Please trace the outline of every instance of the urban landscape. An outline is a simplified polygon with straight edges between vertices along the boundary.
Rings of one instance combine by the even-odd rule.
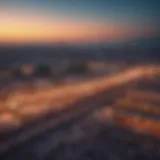
[[[0,160],[160,160],[160,6],[160,1],[156,0],[40,0],[0,0]]]
[[[159,79],[160,65],[142,65],[129,68],[123,68],[113,74],[98,76],[91,79],[82,80],[82,82],[66,83],[54,85],[50,81],[50,85],[40,85],[41,87],[33,86],[36,84],[25,81],[18,89],[14,89],[14,83],[10,86],[12,89],[5,93],[5,98],[3,92],[1,94],[1,113],[0,117],[1,131],[1,144],[0,149],[3,159],[50,159],[55,156],[55,159],[80,159],[84,158],[91,159],[102,157],[103,159],[116,156],[128,159],[132,158],[134,159],[149,158],[148,155],[155,159],[159,158],[159,138],[160,133],[159,122],[159,116],[160,112],[159,107],[160,100],[159,87],[160,83]],[[111,149],[110,145],[114,145],[118,141],[117,149],[124,150],[117,153],[116,149],[108,153],[105,152],[106,147]],[[101,141],[102,135],[104,140]],[[107,144],[103,144],[105,140]],[[78,147],[76,151],[74,147]],[[111,144],[108,146],[107,143]]]

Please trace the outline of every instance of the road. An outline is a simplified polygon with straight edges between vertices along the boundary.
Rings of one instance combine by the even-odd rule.
[[[125,160],[126,155],[130,160],[131,156],[126,153],[129,148],[132,149],[132,144],[131,148],[127,145],[131,140],[134,141],[133,146],[142,147],[140,150],[141,153],[144,145],[145,145],[145,141],[144,137],[138,137],[129,132],[124,131],[120,130],[110,127],[110,123],[105,119],[102,120],[100,115],[97,116],[97,113],[106,108],[111,106],[116,98],[123,95],[126,90],[131,87],[132,84],[128,84],[120,87],[113,90],[107,91],[93,97],[88,98],[76,104],[73,109],[63,113],[61,115],[53,117],[45,122],[42,123],[38,126],[28,131],[26,131],[15,137],[12,137],[8,143],[4,144],[6,150],[2,153],[0,158],[4,160],[26,160],[30,159],[37,160],[68,159],[83,159],[79,157],[83,156],[90,156],[98,152],[98,157],[105,159],[107,158],[102,156],[104,155],[101,150],[110,157],[111,160],[118,156],[122,156],[121,153],[115,153],[119,155],[115,155],[113,150],[120,150],[124,149],[123,154],[124,152],[123,159]],[[150,149],[147,148],[145,153],[151,153]],[[156,149],[152,154],[157,154]],[[142,146],[136,143],[142,142]],[[148,160],[154,159],[153,156]],[[119,149],[115,149],[117,145]],[[146,139],[146,142],[151,142]],[[93,148],[93,150],[90,154],[90,152]],[[108,151],[109,153],[105,152]]]
[[[86,86],[93,87],[89,90],[95,91],[95,87],[96,89],[95,94],[89,96],[78,101],[73,105],[65,108],[69,108],[56,113],[52,114],[42,121],[35,124],[23,127],[14,133],[7,137],[1,142],[0,147],[1,155],[4,160],[15,159],[34,159],[35,152],[38,159],[45,158],[52,150],[56,150],[57,146],[62,139],[66,142],[66,139],[74,140],[74,134],[69,138],[70,132],[66,132],[72,128],[77,127],[88,123],[88,118],[92,116],[97,111],[104,107],[112,105],[114,101],[117,97],[122,96],[126,89],[127,89],[133,85],[135,80],[139,79],[146,75],[146,70],[137,68],[139,69],[127,71],[116,76],[111,77],[107,79],[108,80],[104,79],[100,80],[101,84],[96,81],[90,83],[86,83],[82,86],[77,86],[73,89],[81,89]],[[87,132],[87,136],[94,137],[100,129],[97,129],[100,125],[93,127],[93,124],[96,123],[92,117],[91,130]],[[34,146],[40,146],[45,149],[39,149],[39,147],[32,147]],[[28,155],[32,157],[26,157],[29,152],[32,153]],[[78,131],[77,135],[79,135],[80,131]],[[75,140],[80,139],[76,137]],[[56,139],[59,139],[58,143]],[[53,143],[48,143],[51,141]],[[81,137],[84,138],[84,136]],[[41,143],[41,145],[38,144]]]

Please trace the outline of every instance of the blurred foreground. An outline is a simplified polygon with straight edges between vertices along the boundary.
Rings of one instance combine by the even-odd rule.
[[[160,158],[160,145],[159,141],[160,135],[160,106],[160,67],[155,65],[142,65],[120,71],[114,74],[101,77],[97,77],[72,84],[66,84],[41,88],[40,90],[33,90],[33,86],[21,87],[19,90],[13,89],[1,96],[0,118],[1,134],[1,138],[0,149],[2,158],[7,160],[12,159],[69,159],[116,159],[149,159],[151,160]]]

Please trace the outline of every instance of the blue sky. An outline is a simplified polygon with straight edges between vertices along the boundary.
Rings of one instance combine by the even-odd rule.
[[[160,15],[160,1],[158,0],[1,0],[0,3],[1,6],[4,7],[10,6],[11,7],[17,7],[29,9],[31,8],[36,10],[37,9],[53,14],[54,10],[62,14],[63,16],[68,15],[72,16],[74,15],[76,17],[81,16],[85,18],[84,16],[91,18],[99,18],[103,19],[112,18],[123,20],[130,20],[130,18],[141,19],[143,18],[147,20],[147,18],[151,20],[157,19]]]

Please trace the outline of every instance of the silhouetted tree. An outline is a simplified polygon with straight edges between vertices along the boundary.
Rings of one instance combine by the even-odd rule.
[[[76,63],[72,64],[68,67],[66,71],[68,75],[69,74],[83,74],[87,73],[87,67],[85,63]]]
[[[34,72],[35,76],[37,76],[43,77],[50,76],[52,75],[52,72],[49,66],[41,64],[38,66],[37,67],[35,70],[35,74]]]

